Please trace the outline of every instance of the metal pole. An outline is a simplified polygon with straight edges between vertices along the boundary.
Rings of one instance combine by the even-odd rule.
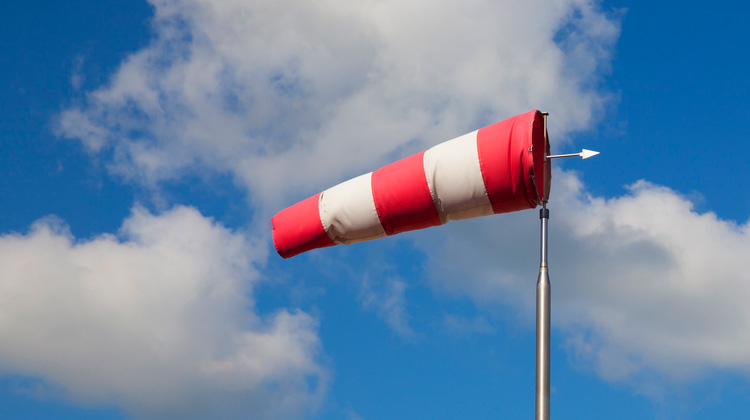
[[[547,238],[549,211],[546,207],[546,201],[540,211],[541,227],[541,237],[540,264],[537,288],[536,307],[537,305],[536,323],[536,420],[549,420],[550,380],[550,296],[551,292],[547,262]]]

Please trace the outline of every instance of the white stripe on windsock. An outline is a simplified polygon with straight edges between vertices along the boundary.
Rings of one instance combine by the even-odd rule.
[[[386,236],[384,229],[380,223],[373,199],[371,180],[372,173],[368,173],[349,180],[330,188],[322,193],[319,202],[319,208],[322,225],[331,239],[338,244],[348,244],[375,239]]]
[[[451,220],[457,220],[489,215],[493,214],[492,206],[488,196],[480,168],[477,144],[477,131],[470,133],[437,145],[426,151],[424,157],[424,166],[428,184],[443,224]]]

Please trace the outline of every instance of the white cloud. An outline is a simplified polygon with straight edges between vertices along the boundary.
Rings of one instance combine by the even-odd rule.
[[[112,154],[112,170],[129,179],[149,186],[200,168],[228,173],[253,192],[254,201],[276,209],[283,194],[304,194],[466,132],[539,106],[554,113],[556,135],[587,128],[607,98],[596,89],[601,72],[607,70],[610,48],[619,35],[619,23],[601,12],[595,0],[469,1],[337,1],[151,0],[155,10],[153,43],[127,58],[109,83],[88,94],[85,104],[62,112],[57,129],[61,136],[79,139],[93,152]]]
[[[70,399],[91,404],[114,403],[141,418],[239,418],[252,411],[254,418],[296,418],[316,406],[326,389],[326,370],[315,361],[320,350],[316,321],[305,313],[283,311],[261,319],[253,310],[252,286],[260,278],[253,264],[265,258],[266,249],[202,216],[194,209],[179,207],[158,216],[137,209],[125,222],[119,236],[105,235],[77,242],[59,221],[47,218],[36,223],[28,234],[0,235],[0,370],[40,378],[52,386],[62,388]]]
[[[750,370],[750,308],[746,303],[750,298],[750,276],[741,264],[750,253],[750,226],[718,219],[713,213],[695,213],[690,201],[669,189],[640,181],[628,188],[628,193],[618,198],[604,199],[588,195],[575,174],[558,172],[555,177],[550,220],[550,272],[553,290],[553,324],[566,332],[567,347],[573,359],[591,365],[605,378],[616,380],[634,378],[646,371],[656,371],[674,379],[692,379],[710,369]],[[539,220],[535,210],[449,224],[443,230],[427,233],[441,238],[419,243],[446,244],[435,252],[433,244],[423,249],[431,256],[431,271],[436,286],[445,291],[469,296],[482,305],[499,301],[518,308],[527,316],[533,316],[535,286],[539,255]]]

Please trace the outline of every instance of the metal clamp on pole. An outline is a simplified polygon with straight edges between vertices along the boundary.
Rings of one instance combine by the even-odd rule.
[[[547,239],[549,212],[544,201],[542,209],[540,209],[541,229],[540,264],[537,284],[536,307],[536,378],[536,420],[550,420],[550,328],[551,290],[548,272],[547,257]]]

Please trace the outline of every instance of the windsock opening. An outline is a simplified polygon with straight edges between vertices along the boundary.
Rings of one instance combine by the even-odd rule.
[[[533,180],[535,187],[538,205],[548,201],[551,184],[551,168],[550,159],[545,158],[550,152],[550,148],[546,121],[547,115],[536,110],[532,132],[533,168]]]

